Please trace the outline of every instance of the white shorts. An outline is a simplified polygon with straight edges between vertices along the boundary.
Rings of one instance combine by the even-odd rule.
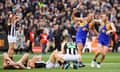
[[[78,61],[80,57],[81,56],[77,54],[77,55],[64,54],[61,54],[60,57],[61,57],[66,61]]]
[[[48,60],[46,64],[46,68],[48,69],[52,68],[56,68],[59,67],[58,63],[53,64],[53,63]]]
[[[16,42],[16,36],[8,35],[8,42]]]

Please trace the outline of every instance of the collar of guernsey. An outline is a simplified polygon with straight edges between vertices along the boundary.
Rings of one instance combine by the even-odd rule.
[[[76,48],[76,43],[72,42],[68,42],[67,44],[67,48]]]
[[[81,23],[79,24],[80,28],[82,28],[83,31],[88,31],[89,27],[89,24],[87,23]],[[86,29],[85,30],[85,28],[86,28]]]

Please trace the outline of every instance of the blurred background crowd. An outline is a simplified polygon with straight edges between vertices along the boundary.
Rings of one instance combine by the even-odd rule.
[[[120,36],[120,0],[0,0],[0,33],[3,33],[3,30],[5,35],[9,34],[9,31],[7,30],[10,30],[9,25],[13,23],[15,23],[16,27],[16,31],[20,32],[20,34],[16,35],[18,39],[16,44],[18,44],[16,47],[16,49],[27,49],[27,51],[31,51],[32,53],[32,47],[34,46],[41,45],[43,49],[42,48],[42,53],[44,53],[44,54],[49,51],[53,51],[55,49],[61,50],[61,43],[65,36],[67,36],[73,39],[74,42],[75,40],[75,35],[77,30],[79,26],[77,22],[72,21],[71,16],[74,7],[78,9],[78,12],[74,15],[77,17],[86,17],[88,13],[92,12],[93,14],[94,12],[94,19],[99,19],[100,15],[100,14],[104,13],[108,15],[109,15],[109,21],[113,22],[115,25],[117,29],[117,34],[119,38]],[[116,41],[113,40],[118,48],[118,42],[120,41]],[[19,17],[19,19],[17,18],[12,18],[15,16]],[[97,30],[99,26],[95,26]],[[115,51],[117,51],[116,49]],[[114,50],[113,51],[114,53]]]

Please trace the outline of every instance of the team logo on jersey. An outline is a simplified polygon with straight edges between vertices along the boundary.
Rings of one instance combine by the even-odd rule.
[[[103,28],[102,30],[103,34],[105,31]]]
[[[84,27],[85,26],[85,24],[84,23],[80,23],[80,27],[83,27],[82,30],[84,31],[88,31],[88,28]]]
[[[88,28],[85,27],[84,26],[82,30],[84,31],[88,31]]]

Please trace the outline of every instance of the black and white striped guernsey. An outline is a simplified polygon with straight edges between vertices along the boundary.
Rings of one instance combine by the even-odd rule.
[[[77,47],[76,43],[72,42],[69,42],[64,45],[65,54],[69,54],[73,55],[77,54]]]

